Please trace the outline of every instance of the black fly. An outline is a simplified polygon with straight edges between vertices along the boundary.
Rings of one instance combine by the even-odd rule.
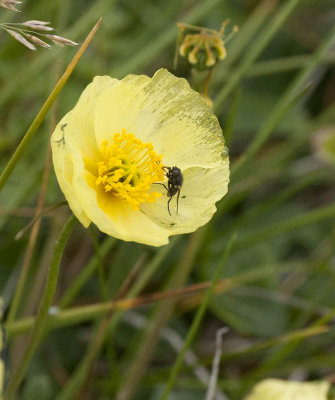
[[[183,176],[181,171],[178,167],[174,166],[175,167],[162,167],[168,180],[167,185],[160,183],[156,183],[161,185],[164,186],[167,191],[167,195],[169,198],[167,205],[169,214],[171,215],[169,205],[172,198],[174,196],[177,194],[177,215],[178,213],[178,209],[180,192],[183,182]]]

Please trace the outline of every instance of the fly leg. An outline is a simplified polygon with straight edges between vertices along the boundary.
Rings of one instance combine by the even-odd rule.
[[[167,191],[168,193],[169,191],[169,190],[166,186],[165,184],[157,182],[156,184],[154,181],[153,185],[154,184],[162,185]]]
[[[178,209],[179,203],[180,189],[178,190],[177,199],[177,216],[178,214]]]
[[[171,215],[171,214],[169,206],[170,202],[172,198],[173,197],[170,197],[167,203],[168,210],[170,217]]]

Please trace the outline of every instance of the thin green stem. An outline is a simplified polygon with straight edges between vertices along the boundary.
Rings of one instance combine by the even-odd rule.
[[[333,218],[335,217],[335,204],[330,204],[313,210],[302,213],[296,217],[290,218],[286,221],[281,222],[262,229],[257,232],[251,234],[237,241],[235,248],[239,249],[247,247],[263,241],[275,236],[280,235],[298,228],[318,222],[322,220]]]
[[[60,266],[60,262],[68,239],[77,221],[74,215],[71,215],[61,231],[59,238],[56,244],[53,256],[48,274],[45,288],[33,329],[30,336],[29,341],[21,362],[15,374],[13,374],[12,378],[9,382],[8,386],[6,399],[10,400],[14,398],[16,392],[24,376],[28,366],[37,348],[45,330],[49,309],[52,303],[56,289]]]
[[[84,53],[89,44],[93,38],[101,23],[102,19],[100,18],[99,20],[91,31],[78,51],[59,80],[30,126],[24,136],[16,150],[8,162],[0,177],[0,191],[1,191],[11,174],[19,160],[22,156],[28,145],[34,136],[45,117],[67,81],[71,75],[76,65]]]
[[[236,238],[236,234],[234,234],[229,241],[222,258],[218,264],[215,270],[212,282],[206,293],[204,298],[195,316],[191,326],[189,330],[185,341],[183,347],[179,353],[176,361],[174,365],[170,374],[169,379],[164,392],[162,396],[162,400],[167,400],[168,396],[172,389],[176,379],[178,373],[182,365],[186,352],[190,346],[199,328],[205,312],[208,306],[213,290],[219,279],[222,274],[226,261],[231,251],[234,242]]]
[[[18,32],[22,34],[33,34],[37,36],[45,36],[45,33],[43,33],[36,31],[23,28],[20,28],[20,26],[24,26],[22,24],[12,23],[2,23],[1,25],[0,23],[0,28],[6,30],[7,32],[7,28]]]
[[[68,205],[67,201],[65,200],[60,202],[59,202],[43,210],[37,215],[22,229],[15,235],[15,240],[19,240],[30,227],[31,227],[38,221],[49,213],[60,207],[67,205]]]
[[[280,73],[290,71],[296,69],[300,69],[310,63],[313,56],[309,54],[304,55],[291,56],[269,60],[259,62],[254,64],[246,74],[247,77],[261,76]],[[323,55],[320,59],[320,64],[335,64],[335,51],[331,51],[328,53]]]
[[[203,93],[201,93],[204,98],[208,98],[209,85],[211,80],[214,68],[213,66],[208,72],[206,77],[204,81],[202,92]]]
[[[209,32],[214,34],[218,34],[219,33],[217,30],[209,28],[193,25],[185,23],[177,23],[178,27],[184,28],[188,28],[188,29],[200,32],[202,31]]]

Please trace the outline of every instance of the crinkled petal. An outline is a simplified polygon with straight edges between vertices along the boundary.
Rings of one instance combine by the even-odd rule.
[[[142,140],[140,133],[133,131],[133,122],[137,117],[141,111],[142,105],[145,100],[145,88],[149,83],[151,79],[143,75],[138,76],[134,75],[129,75],[113,87],[105,91],[96,104],[94,116],[94,127],[96,139],[99,145],[104,141],[112,142],[113,137],[115,133],[121,133],[123,129],[134,134],[137,137]],[[149,124],[153,122],[148,119]]]
[[[176,77],[163,68],[155,73],[152,79],[145,76],[139,76],[129,75],[118,84],[102,94],[98,101],[95,112],[95,132],[98,143],[124,128],[133,133],[144,142],[152,142],[156,152],[163,155],[163,161],[165,165],[176,165],[183,169],[194,166],[211,167],[221,162],[221,154],[225,149],[221,128],[216,117],[210,108],[199,94],[192,90],[185,79]]]
[[[170,231],[170,234],[178,234],[191,232],[208,222],[212,217],[216,210],[215,203],[225,195],[228,189],[229,177],[229,162],[227,157],[225,161],[222,161],[220,166],[213,168],[207,168],[193,167],[183,171],[184,182],[180,192],[178,215],[177,212],[177,194],[170,200],[170,209],[171,215],[168,214],[167,203],[169,199],[166,195],[167,191],[162,185],[156,185],[155,190],[159,191],[164,195],[158,198],[154,204],[150,204],[144,203],[140,208],[152,221]]]

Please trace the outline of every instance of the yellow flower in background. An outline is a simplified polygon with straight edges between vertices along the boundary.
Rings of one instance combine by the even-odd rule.
[[[229,161],[220,126],[216,117],[200,95],[192,90],[185,79],[176,77],[162,68],[153,77],[129,75],[120,81],[107,76],[97,76],[85,89],[75,107],[58,124],[51,138],[54,167],[59,184],[72,210],[81,223],[86,227],[92,222],[102,231],[117,238],[158,246],[166,244],[170,235],[192,232],[209,221],[216,210],[215,203],[226,194],[229,180]],[[183,178],[177,211],[177,187],[168,184],[172,182],[167,176],[169,169],[175,166],[179,168]],[[166,204],[170,198],[169,211]]]
[[[250,395],[244,400],[326,400],[330,385],[328,381],[306,382],[302,382],[288,381],[276,379],[267,379],[258,383],[253,389]]]

